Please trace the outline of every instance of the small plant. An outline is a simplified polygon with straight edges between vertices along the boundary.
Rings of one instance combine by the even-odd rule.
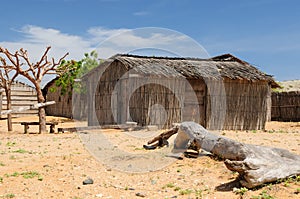
[[[15,172],[11,174],[5,174],[5,177],[17,177],[21,175],[22,177],[26,179],[30,179],[36,177],[38,177],[38,180],[42,181],[43,179],[43,178],[38,172],[32,171],[27,171],[29,172],[25,172],[19,173],[20,172]]]
[[[257,133],[257,130],[252,130],[252,133]]]
[[[178,174],[180,171],[181,173],[181,169],[177,169]]]
[[[8,198],[14,198],[15,196],[15,194],[11,193],[7,194],[3,197]]]
[[[175,186],[175,184],[173,183],[170,183],[166,184],[164,187],[163,185],[163,189],[168,188],[174,188]]]
[[[0,161],[0,166],[5,166],[5,164],[1,162]]]
[[[288,132],[280,129],[278,132],[279,133],[286,133]]]
[[[268,130],[268,133],[274,133],[276,131],[272,129],[273,130]]]
[[[290,177],[284,180],[284,185],[285,187],[289,187],[290,185],[290,183],[295,182],[297,182],[297,176],[296,178],[292,177]]]
[[[11,176],[15,177],[19,177],[17,176],[21,175],[17,172],[13,172],[15,173],[11,174]]]
[[[168,183],[166,186],[168,187],[166,188],[172,188],[176,186],[172,183]]]
[[[189,189],[184,189],[186,190],[181,190],[179,191],[180,195],[188,195],[192,193],[193,191]]]
[[[20,174],[24,177],[22,178],[28,179],[36,177],[36,176],[40,177],[40,174],[38,172],[32,171],[27,171],[29,172],[24,172]]]
[[[195,194],[197,198],[202,196],[202,194],[203,190],[199,189],[200,190],[195,190]]]
[[[174,189],[174,191],[180,191],[182,189],[179,187],[177,185]]]
[[[19,149],[12,152],[15,153],[21,153],[22,154],[27,153],[29,152],[23,149]]]
[[[273,188],[273,184],[269,183],[271,184],[268,184],[266,187],[269,189],[267,190],[272,190]]]
[[[267,191],[263,190],[265,191],[261,191],[263,192],[258,195],[260,196],[252,196],[251,199],[274,199],[274,197],[268,194]]]
[[[3,177],[0,177],[0,183],[3,183]]]
[[[240,188],[237,188],[233,189],[233,191],[234,193],[242,196],[243,195],[248,191],[248,189],[244,187]]]
[[[287,187],[291,186],[290,185],[290,182],[289,184],[286,180],[286,182],[284,182],[284,186]]]
[[[14,142],[8,142],[7,141],[6,146],[11,147],[16,145],[16,143]]]
[[[298,194],[300,193],[300,188],[297,188],[295,192],[293,193]]]
[[[15,172],[11,174],[5,174],[5,177],[18,177],[20,174],[17,172]]]

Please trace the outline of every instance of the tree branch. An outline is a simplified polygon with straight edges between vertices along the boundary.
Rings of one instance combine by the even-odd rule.
[[[65,57],[69,55],[69,53],[66,53],[63,57],[62,56],[56,64],[54,58],[52,58],[52,62],[51,67],[47,68],[49,67],[46,66],[42,75],[44,75],[48,73],[50,71],[55,71],[57,66],[61,64],[61,63],[65,58]]]
[[[21,53],[18,55],[24,59],[29,68],[29,69],[25,71],[21,69],[21,68],[19,64],[17,67],[20,72],[23,71],[27,73],[30,71],[31,71],[36,80],[36,73],[34,65],[30,62],[27,52],[27,50],[24,50],[22,47],[20,50]]]

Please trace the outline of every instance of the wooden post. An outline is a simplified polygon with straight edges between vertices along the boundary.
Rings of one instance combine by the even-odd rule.
[[[27,134],[28,132],[29,126],[30,125],[26,124],[24,126],[24,134]]]

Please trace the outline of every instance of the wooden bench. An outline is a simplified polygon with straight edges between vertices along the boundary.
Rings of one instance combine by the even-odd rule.
[[[39,125],[39,122],[21,122],[21,125],[24,125],[24,134],[28,133],[29,126],[32,125]],[[50,125],[50,133],[54,133],[55,131],[55,125],[59,124],[57,123],[59,122],[46,122],[46,125]]]

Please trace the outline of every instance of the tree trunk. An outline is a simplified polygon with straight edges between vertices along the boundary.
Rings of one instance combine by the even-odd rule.
[[[38,112],[39,116],[39,133],[43,133],[47,132],[46,125],[46,116],[45,109],[44,107],[40,107]],[[37,97],[38,103],[43,103],[45,102],[45,98],[44,97],[39,83],[35,85],[37,93]]]
[[[7,110],[11,110],[12,106],[11,97],[11,88],[9,87],[10,88],[5,88],[6,96],[7,106]],[[12,114],[10,113],[8,114],[7,115],[7,123],[8,131],[12,131],[13,130],[12,125]]]
[[[40,123],[39,128],[39,133],[43,133],[47,132],[46,125],[46,116],[45,109],[46,108],[42,107],[40,108],[39,109],[39,113],[38,111],[39,115],[39,125]]]
[[[173,152],[182,152],[186,151],[190,143],[196,143],[198,147],[215,155],[225,160],[224,163],[229,170],[238,172],[241,185],[248,188],[252,188],[269,182],[273,182],[277,180],[300,174],[300,156],[292,153],[284,149],[262,146],[241,143],[231,139],[208,132],[205,128],[198,124],[193,122],[183,122],[180,126],[177,136],[175,140]]]

